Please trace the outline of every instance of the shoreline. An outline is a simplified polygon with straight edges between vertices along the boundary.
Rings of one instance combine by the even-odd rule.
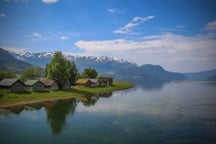
[[[6,109],[10,107],[12,107],[26,105],[38,103],[43,103],[61,100],[71,99],[74,98],[81,101],[84,101],[86,96],[91,95],[110,92],[132,88],[134,86],[132,83],[124,82],[116,82],[112,85],[114,86],[103,87],[95,88],[77,87],[74,87],[69,90],[66,91],[62,90],[56,91],[52,91],[48,93],[44,92],[32,92],[29,96],[32,94],[37,95],[44,95],[46,96],[34,97],[28,97],[28,95],[29,94],[20,94],[12,93],[8,95],[14,95],[15,98],[11,99],[9,98],[5,100],[2,100],[0,97],[0,109]],[[27,95],[23,98],[21,100],[15,97],[22,96],[24,95]]]
[[[199,84],[216,84],[216,81],[174,81],[172,82],[179,83],[186,83]]]

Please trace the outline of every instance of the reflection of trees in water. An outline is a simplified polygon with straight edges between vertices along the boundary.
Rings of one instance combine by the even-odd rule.
[[[61,131],[66,122],[66,117],[71,113],[73,114],[75,112],[76,104],[76,100],[74,99],[70,99],[68,100],[61,100],[54,103],[50,103],[45,106],[45,107],[47,114],[47,119],[50,124],[51,127],[54,134],[59,134]]]
[[[82,101],[83,105],[87,107],[94,106],[100,97],[109,98],[111,95],[112,97],[112,92],[107,92],[105,93],[101,93],[91,96],[84,96],[86,97],[86,101]]]

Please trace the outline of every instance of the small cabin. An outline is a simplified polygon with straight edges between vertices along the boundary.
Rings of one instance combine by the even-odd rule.
[[[99,77],[98,79],[100,83],[100,86],[107,86],[112,85],[113,81],[113,78],[111,77]]]
[[[90,87],[92,83],[89,79],[79,79],[75,82],[76,86],[83,87]]]
[[[100,84],[98,80],[96,79],[89,79],[91,83],[90,87],[96,87],[100,86]]]
[[[46,89],[53,90],[58,90],[59,88],[59,87],[56,81],[51,79],[42,78],[40,81],[44,84]]]
[[[64,83],[63,88],[64,90],[69,89],[71,88],[71,84],[69,80],[68,80]]]
[[[75,86],[86,87],[96,87],[100,86],[100,84],[98,80],[96,79],[85,78],[83,79],[78,79],[75,84],[77,85]]]
[[[25,82],[26,88],[27,90],[32,91],[43,91],[45,88],[45,86],[41,81],[37,80],[29,80]]]
[[[15,78],[11,79],[4,79],[1,81],[0,82],[0,89],[6,89],[10,92],[24,92],[25,90],[25,84],[19,80]]]

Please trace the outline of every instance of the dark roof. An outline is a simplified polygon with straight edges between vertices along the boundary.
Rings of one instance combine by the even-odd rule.
[[[30,86],[32,86],[38,82],[42,83],[38,80],[27,80],[25,83],[25,85]]]
[[[9,87],[16,83],[18,81],[22,84],[24,85],[24,83],[23,83],[19,80],[15,78],[11,79],[4,79],[1,81],[0,82],[0,86],[4,86]]]

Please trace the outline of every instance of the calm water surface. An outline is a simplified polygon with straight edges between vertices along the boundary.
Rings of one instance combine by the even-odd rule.
[[[194,144],[205,143],[216,144],[216,85],[183,83],[169,83],[163,85],[137,86],[128,90],[120,91],[106,94],[101,97],[95,96],[86,98],[83,102],[73,99],[49,103],[35,105],[33,110],[27,106],[14,110],[14,113],[6,113],[0,115],[0,144],[15,143],[28,144],[39,143],[56,144],[60,143],[67,144],[128,144],[175,143],[190,143]]]

